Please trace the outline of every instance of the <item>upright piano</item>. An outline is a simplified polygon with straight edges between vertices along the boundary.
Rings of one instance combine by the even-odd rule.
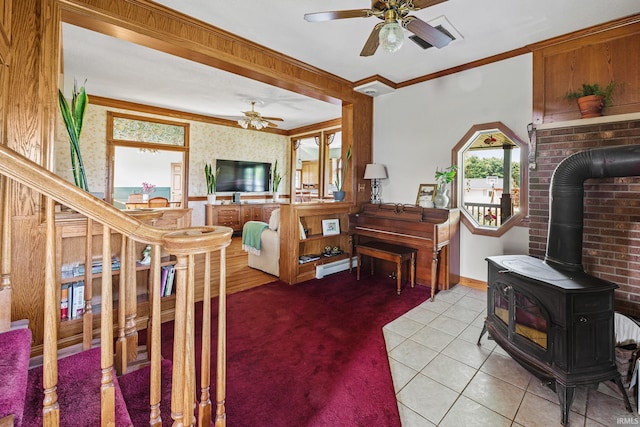
[[[391,204],[365,204],[360,212],[349,215],[349,232],[354,246],[368,241],[379,240],[417,249],[416,270],[416,283],[431,287],[433,297],[438,289],[443,290],[460,282],[459,209],[425,208],[413,205]]]

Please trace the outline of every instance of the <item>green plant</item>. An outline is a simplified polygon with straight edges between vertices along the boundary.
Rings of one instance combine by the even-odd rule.
[[[611,81],[608,85],[603,88],[598,83],[592,84],[583,84],[579,90],[575,91],[570,91],[565,94],[565,98],[569,100],[576,100],[582,97],[594,95],[603,97],[603,105],[607,106],[611,105],[612,95],[614,90],[616,86],[615,82]]]
[[[278,161],[276,160],[274,164],[273,170],[272,173],[272,192],[277,192],[283,176],[278,170]]]
[[[211,164],[205,164],[204,170],[205,174],[207,190],[207,194],[215,194],[216,188],[216,183],[217,177],[220,171],[220,167],[216,169],[214,174]]]
[[[72,170],[74,181],[76,186],[86,191],[89,191],[87,179],[80,149],[80,136],[83,125],[84,116],[88,102],[88,98],[84,86],[80,86],[79,90],[75,81],[70,105],[61,90],[59,90],[59,104],[63,120],[69,136],[70,142],[70,153]]]
[[[458,168],[457,165],[452,165],[447,168],[441,171],[437,167],[435,177],[436,180],[439,185],[444,185],[452,182],[456,174]]]
[[[346,178],[346,174],[348,169],[348,164],[351,157],[351,147],[350,145],[346,153],[344,162],[342,158],[338,161],[337,172],[336,177],[335,184],[337,191],[343,191],[342,187]]]

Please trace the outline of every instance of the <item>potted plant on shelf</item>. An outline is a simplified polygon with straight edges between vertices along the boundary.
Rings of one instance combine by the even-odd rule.
[[[279,201],[279,186],[282,180],[283,176],[278,170],[278,161],[276,160],[273,167],[271,187],[272,189],[274,203]]]
[[[457,165],[452,165],[442,170],[436,169],[435,177],[437,184],[436,193],[434,199],[434,204],[436,208],[446,208],[449,203],[449,198],[447,193],[448,189],[447,189],[446,185],[452,182],[455,177],[457,170]]]
[[[565,98],[569,100],[577,100],[581,115],[582,118],[588,118],[601,116],[603,108],[611,105],[613,91],[616,85],[612,80],[607,86],[601,87],[598,83],[592,84],[583,84],[579,90],[566,92]]]
[[[334,183],[336,187],[336,191],[333,192],[335,202],[336,201],[343,201],[345,197],[345,193],[343,190],[344,181],[345,181],[348,168],[348,164],[351,157],[351,147],[349,146],[344,159],[339,159],[337,166],[336,178]]]
[[[207,163],[204,168],[207,190],[207,204],[215,204],[216,198],[216,183],[217,177],[220,171],[220,167],[216,169],[215,174],[211,165]]]

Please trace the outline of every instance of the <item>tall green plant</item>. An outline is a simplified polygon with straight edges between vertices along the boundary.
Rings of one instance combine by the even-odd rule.
[[[78,89],[76,81],[74,81],[72,97],[70,106],[61,90],[59,90],[59,104],[63,120],[69,136],[70,142],[70,151],[71,163],[74,180],[76,186],[86,191],[89,191],[87,179],[80,149],[80,135],[82,130],[84,117],[88,101],[88,97],[85,91],[84,85]]]
[[[277,192],[279,188],[279,186],[282,180],[283,176],[278,170],[278,161],[276,160],[274,164],[273,170],[272,173],[272,192]]]
[[[335,183],[337,191],[343,191],[343,186],[345,181],[348,168],[348,164],[351,157],[351,147],[350,145],[345,155],[344,162],[342,158],[338,161],[337,172]]]
[[[216,169],[214,174],[211,164],[205,164],[204,170],[205,174],[207,190],[207,194],[215,194],[216,190],[216,185],[217,177],[220,171],[220,167]]]

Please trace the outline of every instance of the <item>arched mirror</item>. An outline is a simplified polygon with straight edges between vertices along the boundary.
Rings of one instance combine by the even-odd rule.
[[[510,129],[500,122],[475,125],[465,134],[452,151],[453,163],[459,166],[454,189],[456,193],[454,197],[460,209],[462,221],[472,233],[493,236],[499,236],[518,223],[527,215],[527,186],[528,181],[527,166],[527,144],[521,141]]]

